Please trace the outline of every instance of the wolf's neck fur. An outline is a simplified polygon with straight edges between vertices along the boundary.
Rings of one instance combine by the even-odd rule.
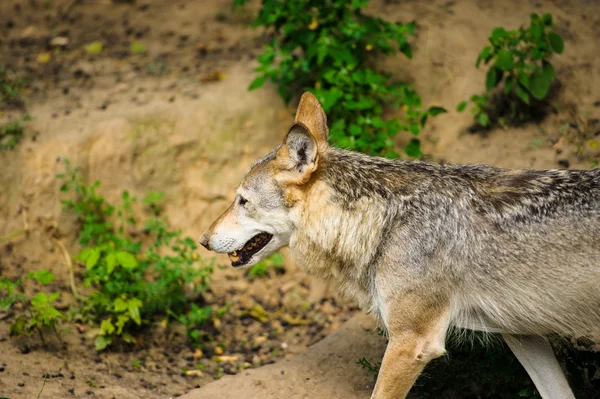
[[[428,183],[424,180],[413,180],[410,175],[423,169],[433,176],[437,166],[421,163],[411,163],[410,168],[404,163],[381,158],[369,157],[362,154],[334,149],[330,149],[315,182],[310,189],[290,245],[297,262],[303,266],[308,273],[327,279],[348,295],[358,300],[363,308],[371,306],[373,275],[376,271],[371,268],[379,254],[380,246],[393,221],[397,216],[397,206],[390,206],[394,197],[404,194],[410,196]]]

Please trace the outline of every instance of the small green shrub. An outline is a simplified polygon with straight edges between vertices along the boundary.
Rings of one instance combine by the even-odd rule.
[[[0,107],[10,105],[18,105],[22,103],[20,98],[23,82],[12,73],[5,68],[1,63],[0,66]]]
[[[372,377],[374,381],[376,381],[378,376],[379,371],[381,366],[381,363],[370,363],[366,358],[362,357],[361,356],[356,363],[357,364],[363,369],[365,369]]]
[[[390,74],[377,71],[369,63],[377,54],[392,55],[398,50],[410,58],[413,54],[407,38],[414,33],[415,23],[392,23],[362,13],[369,0],[334,0],[323,2],[316,0],[287,1],[283,0],[263,0],[261,9],[253,25],[268,28],[273,38],[258,59],[260,65],[256,70],[260,75],[250,84],[250,90],[260,87],[268,80],[275,84],[281,97],[287,102],[304,91],[310,91],[319,99],[331,121],[330,138],[338,146],[371,154],[395,157],[392,138],[400,131],[407,131],[415,136],[405,149],[406,154],[417,157],[421,154],[418,135],[429,117],[446,111],[439,107],[423,109],[421,99],[411,85],[393,82]],[[385,119],[385,110],[391,107],[400,107],[404,110],[403,119]],[[235,5],[245,4],[247,0],[234,0]]]
[[[268,273],[268,271],[272,269],[281,271],[284,270],[284,259],[282,255],[278,253],[276,253],[264,259],[255,265],[250,268],[247,273],[247,277],[252,280],[256,278],[265,277]]]
[[[18,121],[14,121],[1,125],[0,126],[0,151],[14,149],[19,142],[21,141],[24,130],[24,126]]]
[[[494,29],[489,38],[490,45],[483,48],[476,61],[476,68],[482,63],[491,65],[486,75],[486,95],[473,95],[470,100],[472,104],[471,112],[474,116],[476,123],[484,127],[488,127],[496,123],[503,125],[531,120],[534,107],[541,105],[541,101],[547,97],[555,77],[555,70],[549,59],[554,54],[562,54],[564,47],[563,38],[552,29],[554,25],[551,14],[546,14],[541,17],[534,13],[530,17],[530,25],[516,30],[510,30],[500,27]],[[500,93],[503,98],[502,104],[498,104],[495,110],[489,95],[500,84],[504,85]],[[461,112],[467,107],[467,101],[462,101],[456,109]]]
[[[74,212],[80,225],[79,243],[84,247],[75,259],[85,264],[84,285],[94,291],[82,301],[80,309],[84,318],[100,324],[100,334],[96,339],[96,349],[105,349],[117,336],[129,343],[136,342],[132,334],[139,326],[157,317],[172,317],[181,321],[184,316],[189,328],[196,328],[198,324],[208,319],[196,317],[200,311],[196,304],[192,304],[191,310],[183,288],[191,282],[196,290],[207,290],[214,263],[204,261],[195,253],[196,245],[192,239],[173,229],[157,215],[161,209],[159,204],[162,194],[154,193],[146,197],[144,202],[154,216],[147,219],[140,232],[137,221],[133,216],[136,199],[127,192],[123,192],[121,205],[115,206],[110,204],[98,193],[99,181],[88,185],[79,177],[78,168],[73,168],[69,161],[65,159],[66,173],[57,176],[65,180],[61,188],[63,192],[74,191],[75,198],[62,201],[65,209]],[[199,308],[210,315],[211,307]],[[146,239],[139,239],[140,234]]]
[[[16,303],[20,304],[19,313],[9,330],[10,336],[30,335],[34,330],[38,332],[41,340],[45,345],[44,330],[48,329],[52,329],[59,340],[62,340],[59,327],[60,321],[65,316],[52,304],[60,297],[60,292],[55,292],[48,295],[42,292],[37,292],[31,299],[22,292],[23,282],[19,280],[13,282],[6,278],[0,280],[0,291],[5,290],[5,296],[0,299],[0,308],[6,310]],[[47,270],[38,270],[40,271],[27,273],[26,281],[34,281],[43,286],[48,285],[54,280],[55,276]]]

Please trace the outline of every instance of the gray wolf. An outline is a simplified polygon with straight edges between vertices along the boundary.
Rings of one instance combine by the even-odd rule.
[[[252,165],[237,190],[236,199],[199,239],[207,249],[229,254],[233,267],[246,268],[287,244],[295,261],[308,273],[325,279],[377,317],[388,332],[389,341],[372,398],[404,398],[427,362],[444,354],[446,333],[452,327],[500,333],[526,369],[544,399],[574,397],[545,336],[552,333],[600,340],[600,170],[580,171],[554,170],[508,170],[482,165],[442,165],[413,161],[398,161],[363,155],[329,146],[326,115],[314,95],[305,92],[298,107],[296,118],[281,145]]]

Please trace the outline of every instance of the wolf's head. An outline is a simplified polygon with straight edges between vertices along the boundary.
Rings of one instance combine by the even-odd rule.
[[[295,121],[287,132],[282,144],[269,154],[254,163],[243,179],[237,190],[237,196],[230,206],[201,236],[200,243],[205,247],[218,253],[227,253],[234,267],[242,268],[251,266],[280,248],[287,245],[295,228],[294,215],[297,210],[295,206],[302,198],[327,150],[328,129],[325,113],[315,96],[310,93],[305,93],[300,100]]]

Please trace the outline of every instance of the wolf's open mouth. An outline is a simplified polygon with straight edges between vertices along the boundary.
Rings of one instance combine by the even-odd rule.
[[[260,251],[262,249],[269,243],[273,235],[265,232],[257,234],[253,237],[240,249],[234,252],[228,253],[228,255],[232,263],[232,266],[237,267],[244,265],[249,262],[253,255]]]

